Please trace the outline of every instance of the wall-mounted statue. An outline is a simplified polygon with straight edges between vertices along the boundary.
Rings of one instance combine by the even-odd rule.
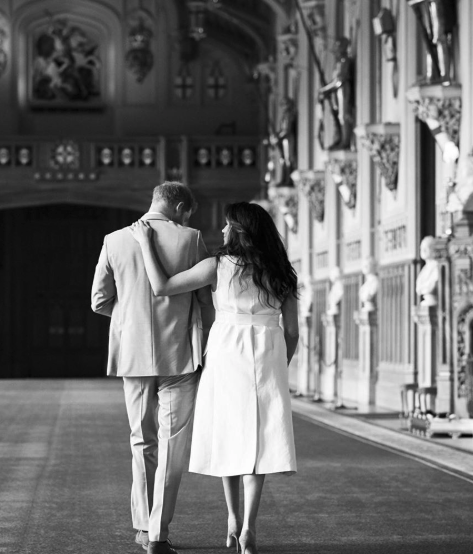
[[[434,247],[435,239],[431,236],[427,236],[421,241],[420,248],[420,256],[425,262],[425,264],[418,276],[416,282],[416,292],[423,297],[420,305],[427,306],[433,306],[437,305],[437,285],[439,278],[439,265],[434,255]]]
[[[374,258],[370,256],[365,259],[362,266],[362,271],[365,277],[365,281],[361,286],[359,290],[359,298],[362,304],[362,309],[367,312],[371,312],[375,310],[375,301],[379,286],[379,279],[376,273],[376,262]]]
[[[291,175],[296,165],[296,138],[297,134],[296,125],[296,108],[294,100],[289,97],[285,97],[280,104],[282,109],[279,126],[276,132],[272,133],[266,143],[269,147],[268,152],[268,168],[266,180],[270,186],[293,186]]]
[[[457,23],[456,2],[449,0],[408,0],[409,4],[413,9],[422,29],[422,33],[427,49],[427,80],[430,82],[449,82],[454,80],[453,53],[453,35],[454,29]]]
[[[318,100],[324,110],[325,102],[330,102],[332,114],[336,116],[335,127],[332,140],[326,145],[325,131],[319,128],[319,138],[322,148],[332,150],[349,149],[351,145],[355,119],[354,115],[355,111],[354,98],[354,62],[349,53],[350,41],[344,37],[340,37],[335,44],[335,54],[336,62],[332,81],[320,89],[318,93]]]
[[[297,123],[296,112],[296,108],[294,100],[290,97],[286,97],[282,100],[281,105],[282,109],[279,129],[277,134],[286,171],[287,171],[287,179],[295,168],[296,150]]]
[[[340,309],[339,307],[344,294],[344,290],[342,276],[340,268],[336,266],[331,269],[330,275],[331,287],[327,299],[327,309],[326,311],[327,315],[335,315],[339,314]]]

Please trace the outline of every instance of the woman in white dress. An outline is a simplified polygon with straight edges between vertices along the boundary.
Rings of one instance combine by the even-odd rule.
[[[143,220],[132,225],[131,232],[142,248],[146,270],[154,293],[158,295],[173,295],[211,285],[216,318],[209,335],[203,370],[197,395],[190,465],[191,472],[222,477],[229,514],[227,544],[246,554],[256,554],[256,519],[265,476],[269,473],[295,473],[296,465],[287,367],[295,351],[298,339],[297,296],[297,279],[279,234],[269,214],[258,205],[243,202],[229,205],[226,211],[227,224],[223,230],[224,244],[216,254],[193,267],[168,279],[161,270],[149,240],[151,231]],[[242,521],[239,512],[239,492],[241,475],[244,488],[244,516]],[[283,329],[279,323],[282,315]]]

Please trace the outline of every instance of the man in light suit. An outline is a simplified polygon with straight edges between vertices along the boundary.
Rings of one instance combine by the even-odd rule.
[[[123,377],[126,406],[131,430],[131,438],[133,481],[131,497],[132,525],[138,530],[135,541],[151,554],[177,554],[168,539],[170,523],[172,519],[184,466],[198,379],[198,368],[201,361],[200,344],[192,344],[192,337],[197,336],[196,327],[200,321],[200,308],[197,299],[205,305],[211,305],[210,291],[204,288],[195,295],[188,293],[171,296],[154,296],[146,274],[140,246],[125,227],[106,236],[96,269],[92,290],[92,309],[97,313],[111,317],[107,375]],[[154,189],[150,211],[142,217],[152,229],[156,251],[167,273],[173,275],[189,268],[208,256],[200,231],[185,226],[196,205],[192,192],[180,183],[166,182]],[[156,409],[159,423],[159,435],[156,424]]]

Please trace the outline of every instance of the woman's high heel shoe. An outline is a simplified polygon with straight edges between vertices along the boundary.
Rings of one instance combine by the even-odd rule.
[[[226,544],[227,548],[236,547],[237,554],[239,554],[240,550],[239,535],[240,535],[241,525],[234,524],[230,525],[229,523]]]
[[[238,536],[236,532],[235,531],[228,534],[226,544],[227,548],[236,547],[236,553],[239,554],[240,552],[240,545]]]
[[[259,554],[256,546],[256,538],[255,533],[249,530],[246,530],[241,533],[239,541],[241,548],[241,554]]]

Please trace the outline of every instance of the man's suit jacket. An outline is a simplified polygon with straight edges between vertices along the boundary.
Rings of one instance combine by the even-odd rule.
[[[200,362],[200,345],[195,345],[193,354],[191,340],[193,328],[200,321],[200,306],[192,292],[169,296],[154,296],[145,270],[141,248],[126,227],[105,236],[92,287],[92,309],[97,313],[111,317],[107,374],[113,376],[131,377],[146,376],[174,376],[194,371]],[[153,230],[153,240],[156,252],[167,273],[171,276],[189,268],[208,256],[200,231],[174,223],[161,214],[148,213],[141,218],[148,221]],[[203,289],[197,293],[205,303],[209,303],[210,292]]]

